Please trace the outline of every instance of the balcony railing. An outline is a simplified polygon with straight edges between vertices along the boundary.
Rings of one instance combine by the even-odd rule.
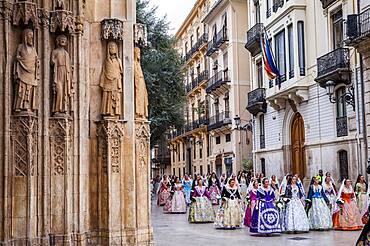
[[[186,61],[192,58],[195,53],[199,51],[200,47],[206,43],[207,43],[208,37],[208,33],[203,33],[205,34],[201,35],[197,41],[186,54],[187,55],[185,57]]]
[[[350,82],[349,77],[350,73],[349,49],[347,48],[338,48],[333,51],[318,58],[317,59],[317,64],[318,74],[316,80],[321,86],[325,87],[326,81],[331,80],[337,83],[342,83],[349,84]]]
[[[220,128],[224,126],[232,123],[230,116],[230,112],[229,111],[225,111],[217,114],[211,117],[210,118],[209,120],[208,131],[214,130],[218,128]]]
[[[336,1],[337,0],[320,0],[322,3],[322,7],[325,9],[326,8]]]
[[[228,41],[227,29],[226,26],[223,26],[221,30],[215,35],[213,37],[208,43],[207,46],[208,44],[206,55],[208,56],[212,56],[224,43]]]
[[[194,88],[198,87],[203,81],[208,80],[209,76],[209,74],[208,70],[205,70],[199,74],[192,82],[187,85],[186,86],[186,91],[187,93],[191,92]]]
[[[260,136],[260,149],[264,149],[265,147],[265,136],[266,135],[262,134]]]
[[[254,56],[261,52],[260,40],[263,32],[264,30],[264,25],[261,23],[257,23],[257,24],[253,26],[250,30],[247,31],[247,41],[245,45],[245,48],[250,52],[252,56]]]
[[[225,71],[220,71],[218,72],[208,80],[208,84],[207,86],[206,93],[210,93],[215,90],[230,82],[228,72],[228,70],[223,70]]]
[[[284,3],[284,0],[273,0],[273,11],[276,12],[277,12],[278,8],[283,7]]]
[[[347,122],[347,118],[346,116],[344,117],[338,117],[336,120],[337,136],[337,137],[341,137],[349,135],[348,134],[348,127]]]
[[[355,46],[359,44],[363,41],[367,39],[370,39],[370,9],[368,9],[360,14],[348,15],[347,20],[347,34],[348,40],[345,42],[349,45]]]
[[[248,104],[247,109],[251,114],[256,115],[261,112],[265,114],[267,109],[266,96],[265,88],[258,88],[248,93]]]

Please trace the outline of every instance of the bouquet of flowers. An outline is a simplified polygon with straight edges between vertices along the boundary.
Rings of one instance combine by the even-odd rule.
[[[290,202],[290,198],[284,197],[283,196],[282,201],[286,204]]]
[[[284,202],[282,200],[278,200],[280,201],[277,201],[275,205],[276,205],[277,209],[281,211],[284,207]]]
[[[341,198],[340,198],[335,202],[339,205],[344,205],[344,200]]]
[[[245,198],[245,203],[247,207],[251,202],[251,200],[249,195],[248,194]]]

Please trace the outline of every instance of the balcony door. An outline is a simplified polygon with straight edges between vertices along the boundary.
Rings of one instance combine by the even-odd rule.
[[[297,113],[294,118],[292,125],[291,131],[292,157],[292,165],[291,167],[293,174],[299,174],[301,178],[304,178],[306,174],[306,170],[305,149],[304,144],[305,146],[305,137],[304,122],[302,116],[298,113]]]

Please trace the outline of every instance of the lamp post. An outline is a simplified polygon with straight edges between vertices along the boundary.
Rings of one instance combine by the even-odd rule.
[[[325,83],[325,87],[327,92],[327,94],[329,97],[329,101],[332,103],[341,102],[345,102],[353,107],[354,112],[355,110],[355,103],[354,88],[352,84],[345,93],[338,98],[336,98],[334,97],[335,89],[335,82],[330,80]]]

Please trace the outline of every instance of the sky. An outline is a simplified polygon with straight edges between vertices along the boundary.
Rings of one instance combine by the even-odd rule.
[[[158,6],[158,14],[161,16],[167,15],[167,18],[170,23],[170,32],[171,34],[175,34],[186,17],[188,15],[196,0],[150,0],[151,4],[154,5]]]

